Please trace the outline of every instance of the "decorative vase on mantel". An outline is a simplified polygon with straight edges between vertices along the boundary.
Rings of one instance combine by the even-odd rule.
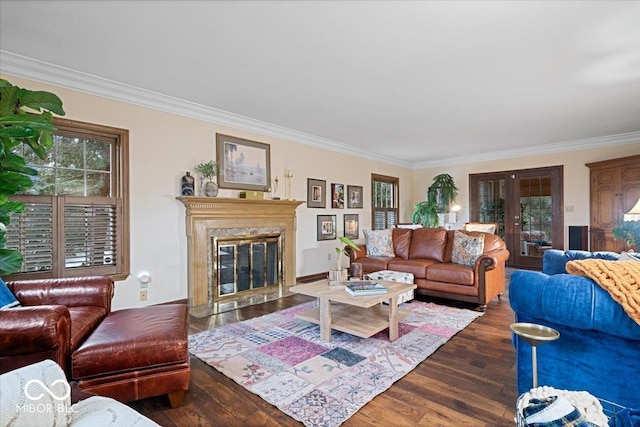
[[[219,189],[218,184],[212,181],[207,181],[205,184],[204,194],[208,197],[216,197],[218,194]]]

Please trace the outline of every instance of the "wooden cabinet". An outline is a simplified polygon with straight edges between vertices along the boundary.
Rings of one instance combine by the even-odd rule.
[[[620,252],[628,249],[622,240],[616,240],[612,234],[612,230],[618,226],[622,220],[622,215],[633,207],[640,197],[640,155],[627,157],[591,163],[586,164],[590,170],[590,226],[591,230],[590,243],[590,251],[609,251]]]

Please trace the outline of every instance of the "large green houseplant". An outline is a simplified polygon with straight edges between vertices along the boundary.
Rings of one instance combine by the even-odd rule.
[[[448,212],[458,196],[458,189],[453,178],[448,174],[439,174],[434,177],[432,185],[428,188],[426,200],[416,204],[412,216],[412,222],[421,224],[425,227],[437,227],[441,224],[437,215]]]
[[[27,165],[21,153],[21,145],[26,149],[31,150],[43,160],[46,155],[46,150],[53,145],[52,133],[55,129],[52,114],[65,115],[60,97],[45,91],[33,91],[15,86],[6,80],[0,78],[0,275],[12,274],[20,270],[23,258],[18,250],[6,248],[6,233],[11,214],[24,212],[24,206],[21,202],[8,200],[11,196],[23,193],[34,185],[32,178],[37,175],[37,171]]]

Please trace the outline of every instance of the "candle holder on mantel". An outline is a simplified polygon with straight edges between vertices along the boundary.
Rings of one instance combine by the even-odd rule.
[[[276,176],[274,180],[274,184],[272,196],[272,200],[280,200],[280,198],[278,195],[278,190],[279,178]]]
[[[293,174],[291,169],[290,168],[286,170],[285,176],[286,180],[285,197],[288,200],[293,200],[292,195],[292,182]]]

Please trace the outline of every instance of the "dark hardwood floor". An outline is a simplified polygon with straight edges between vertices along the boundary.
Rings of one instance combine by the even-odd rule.
[[[515,381],[515,352],[511,343],[510,325],[514,318],[506,293],[500,301],[494,299],[488,306],[485,314],[459,333],[385,392],[375,398],[342,425],[344,426],[514,426],[514,408],[517,397]],[[182,407],[171,409],[166,395],[134,402],[129,405],[162,426],[297,426],[302,425],[198,359],[191,357],[191,384]],[[258,316],[309,301],[310,297],[296,295],[287,298],[200,319],[192,317],[190,321],[190,334]]]

